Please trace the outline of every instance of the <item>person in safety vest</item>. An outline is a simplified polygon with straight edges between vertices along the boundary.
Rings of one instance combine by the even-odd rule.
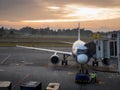
[[[91,82],[94,83],[96,82],[96,73],[94,72],[92,73],[90,73]]]

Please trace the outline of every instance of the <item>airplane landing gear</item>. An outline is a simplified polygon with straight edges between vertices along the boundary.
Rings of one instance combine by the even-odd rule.
[[[66,60],[65,60],[62,60],[62,65],[66,65],[67,67],[68,63]]]
[[[98,66],[98,64],[99,66],[98,61],[92,61],[92,66]]]
[[[61,64],[64,65],[68,66],[66,65],[68,65],[68,61],[66,59],[68,56],[67,55],[63,55],[63,59]]]

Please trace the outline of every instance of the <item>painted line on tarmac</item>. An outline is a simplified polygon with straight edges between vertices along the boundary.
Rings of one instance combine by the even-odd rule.
[[[26,74],[21,80],[17,81],[17,82],[12,88],[12,90],[17,89],[15,88],[19,88],[17,86],[19,85],[26,79],[30,76],[30,74]]]
[[[6,58],[1,61],[0,64],[3,64],[6,60],[7,62],[8,58],[12,55],[10,53]]]

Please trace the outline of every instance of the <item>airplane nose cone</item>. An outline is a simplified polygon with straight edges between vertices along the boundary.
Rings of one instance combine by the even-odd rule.
[[[81,54],[77,56],[77,62],[81,64],[83,64],[87,63],[88,59],[88,56],[85,54]]]

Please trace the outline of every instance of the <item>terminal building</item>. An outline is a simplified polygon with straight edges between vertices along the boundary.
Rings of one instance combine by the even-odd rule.
[[[112,31],[114,32],[109,32],[103,35],[96,39],[95,38],[96,46],[96,56],[97,60],[101,59],[99,60],[107,59],[108,61],[113,60],[111,61],[116,62],[116,65],[117,63],[119,74],[120,72],[120,31]]]
[[[107,33],[96,40],[96,56],[98,59],[101,58],[109,58],[107,59],[113,58],[117,58],[117,54],[118,56],[117,51],[118,50],[117,47],[118,43],[116,43],[120,41],[118,39],[119,33],[117,31],[115,32],[111,32]]]

